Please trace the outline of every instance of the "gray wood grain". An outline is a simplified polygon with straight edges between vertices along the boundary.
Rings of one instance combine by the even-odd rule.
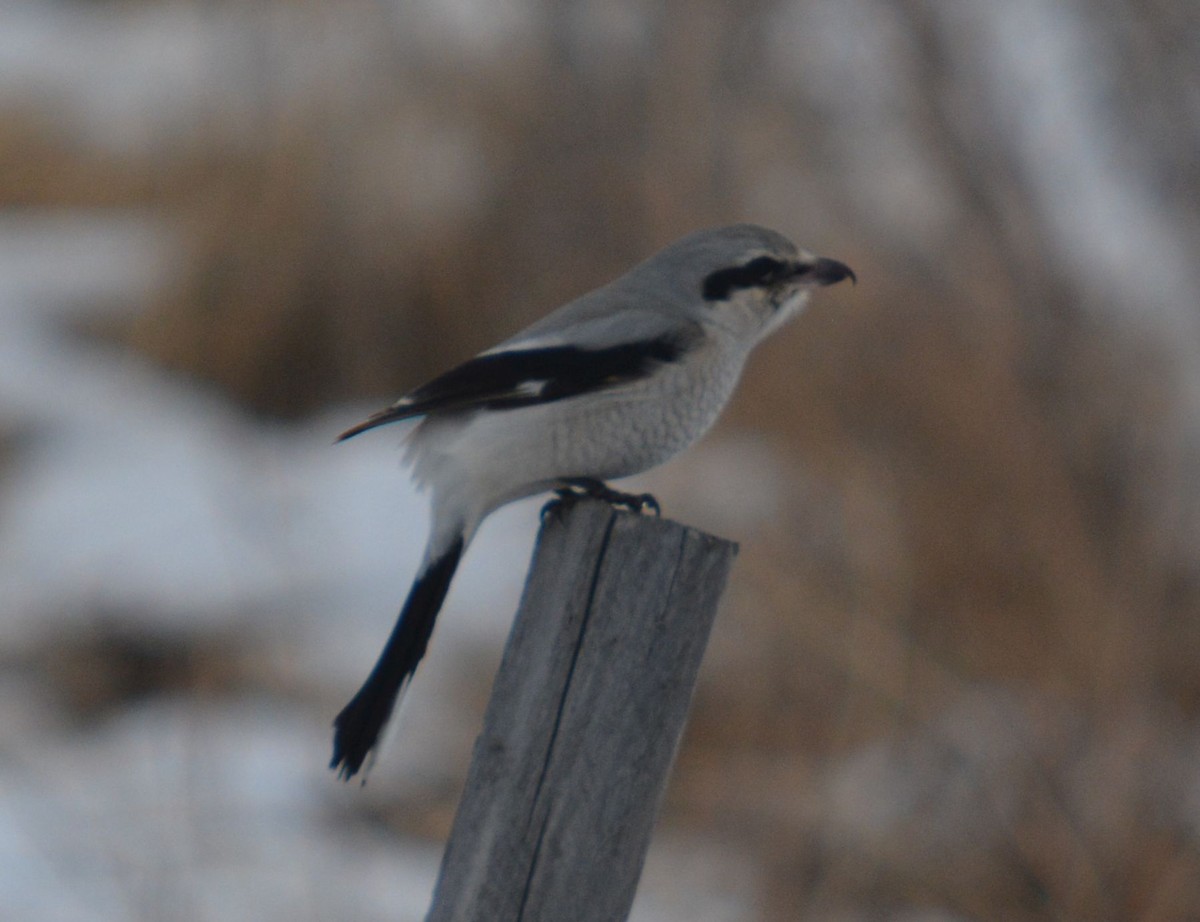
[[[620,922],[628,917],[666,780],[684,725],[699,665],[737,546],[666,520],[617,511],[590,499],[546,516],[527,582],[497,678],[443,862],[427,922]]]

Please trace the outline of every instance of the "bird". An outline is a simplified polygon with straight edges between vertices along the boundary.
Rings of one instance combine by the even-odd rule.
[[[339,442],[388,424],[420,418],[406,436],[404,458],[416,485],[430,493],[431,522],[425,553],[399,617],[368,678],[335,719],[331,768],[345,781],[371,768],[385,727],[423,657],[458,564],[484,518],[512,501],[542,493],[589,494],[638,511],[659,511],[653,497],[628,495],[608,487],[607,482],[653,469],[690,446],[709,430],[733,393],[751,350],[805,306],[813,290],[857,277],[846,264],[802,250],[778,232],[750,223],[698,230],[665,247],[609,283],[565,304],[510,338],[451,369],[339,435]]]

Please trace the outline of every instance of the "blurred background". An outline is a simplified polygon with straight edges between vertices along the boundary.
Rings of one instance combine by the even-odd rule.
[[[365,787],[339,784],[327,769],[330,721],[372,664],[420,558],[426,512],[399,465],[400,428],[333,448],[335,434],[410,388],[698,226],[754,220],[856,268],[860,284],[822,292],[804,316],[760,349],[720,427],[691,453],[630,486],[655,490],[669,515],[742,543],[634,913],[635,920],[1178,920],[1200,917],[1200,5],[1182,0],[661,0],[0,0],[0,866],[0,918],[16,920],[421,920],[536,530],[538,501],[501,512],[472,547],[391,745]]]

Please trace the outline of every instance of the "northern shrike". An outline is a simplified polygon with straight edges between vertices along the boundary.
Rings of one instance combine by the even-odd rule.
[[[339,441],[388,423],[423,416],[407,438],[405,459],[417,484],[431,492],[431,529],[422,563],[396,625],[367,680],[335,720],[332,766],[346,780],[361,770],[422,657],[460,558],[484,517],[509,502],[546,491],[580,490],[638,508],[655,504],[649,497],[626,497],[607,488],[604,481],[636,474],[661,464],[696,441],[709,429],[732,394],[751,348],[803,307],[813,289],[856,277],[847,265],[797,249],[785,236],[761,227],[744,224],[695,232],[670,245],[610,283],[563,306],[510,339],[439,376],[341,435]]]

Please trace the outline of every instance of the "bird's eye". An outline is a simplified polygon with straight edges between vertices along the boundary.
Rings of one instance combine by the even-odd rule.
[[[735,290],[767,285],[788,274],[788,266],[781,261],[769,256],[759,256],[744,264],[715,271],[706,276],[703,285],[703,297],[708,301],[724,300]]]

